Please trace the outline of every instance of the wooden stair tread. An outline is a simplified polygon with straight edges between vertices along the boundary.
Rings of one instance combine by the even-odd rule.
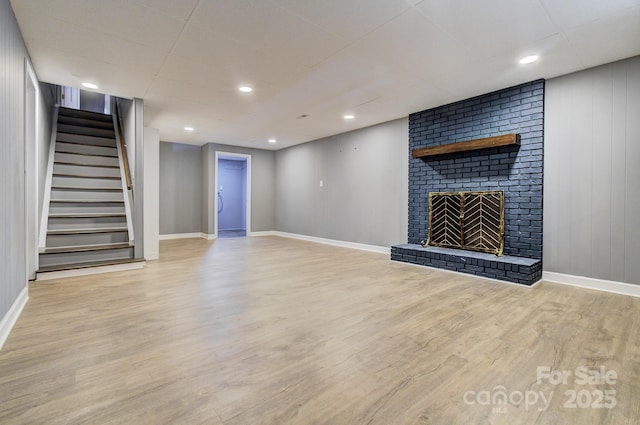
[[[67,115],[58,115],[58,122],[67,125],[72,125],[85,127],[90,128],[113,130],[113,121],[107,121],[99,119],[94,119],[94,117],[75,117]]]
[[[80,141],[81,140],[56,140],[56,143],[64,143],[76,145],[80,145],[93,147],[113,149],[116,149],[117,147],[115,144],[116,141],[115,138],[101,138],[108,142],[113,142],[113,145],[109,144],[98,144]],[[68,134],[75,135],[73,133],[64,133]],[[95,137],[97,136],[92,136]]]
[[[78,200],[66,199],[51,199],[50,202],[53,203],[116,203],[123,204],[125,200],[119,200],[97,199],[82,199]]]
[[[105,114],[97,112],[90,111],[86,111],[72,108],[60,107],[59,110],[58,115],[66,116],[67,117],[88,118],[100,121],[112,122],[112,115]]]
[[[53,173],[52,177],[61,177],[76,178],[97,179],[116,180],[120,180],[121,178],[120,176],[114,177],[116,176],[93,176],[83,175],[68,173]]]
[[[54,165],[76,166],[85,167],[105,168],[112,169],[119,169],[120,167],[116,165],[109,165],[95,164],[77,163],[65,161],[54,161]]]
[[[123,217],[127,214],[123,213],[54,213],[49,215],[49,218],[88,218],[111,217]]]
[[[65,133],[73,135],[85,136],[98,137],[110,138],[115,137],[113,128],[106,129],[102,129],[98,128],[88,127],[81,125],[65,123],[58,121],[58,125],[57,127],[58,133]]]
[[[45,248],[45,251],[40,254],[53,254],[66,253],[81,252],[96,251],[129,248],[133,248],[133,245],[129,245],[129,242],[123,243],[111,243],[107,244],[87,245],[81,245],[69,246],[57,247]]]
[[[105,233],[128,232],[128,227],[104,227],[102,228],[95,228],[73,229],[64,229],[48,230],[47,233],[49,235],[67,235],[84,234],[101,233]]]
[[[115,155],[106,154],[88,153],[82,153],[66,150],[65,151],[63,146],[62,149],[59,145],[67,142],[56,141],[56,148],[55,152],[57,153],[70,154],[86,156],[102,157],[109,158],[118,158],[117,152]],[[114,147],[113,149],[118,149]],[[71,144],[73,143],[68,143]]]
[[[122,188],[98,187],[93,187],[71,186],[61,186],[57,185],[59,186],[52,186],[52,190],[78,191],[122,191]]]
[[[70,270],[86,268],[95,267],[114,265],[134,263],[141,262],[145,262],[145,259],[121,259],[119,260],[105,260],[101,261],[85,262],[70,264],[59,265],[45,266],[39,268],[38,273],[42,273],[49,272]]]

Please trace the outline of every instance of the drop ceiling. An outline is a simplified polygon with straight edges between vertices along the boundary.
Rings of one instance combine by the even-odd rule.
[[[278,149],[402,117],[415,112],[539,78],[549,78],[640,54],[640,0],[214,0],[11,0],[36,71],[41,81],[75,87],[88,80],[99,84],[101,92],[124,97],[145,99],[145,125],[159,129],[161,140],[201,145],[209,142],[268,149]],[[523,67],[517,60],[532,53],[541,56],[537,62]],[[255,89],[246,95],[236,89],[244,83]],[[347,122],[341,117],[350,112],[356,119]],[[196,129],[189,134],[182,129],[187,125]],[[267,143],[270,138],[277,138],[277,144]]]

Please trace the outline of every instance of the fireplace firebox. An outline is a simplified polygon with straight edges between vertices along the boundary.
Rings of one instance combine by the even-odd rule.
[[[430,192],[428,201],[429,207],[428,240],[422,242],[423,246],[430,245],[434,246],[470,250],[484,252],[502,256],[504,247],[504,191],[483,191],[481,192]]]

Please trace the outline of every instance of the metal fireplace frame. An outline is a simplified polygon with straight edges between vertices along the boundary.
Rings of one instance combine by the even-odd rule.
[[[504,249],[504,191],[475,191],[473,192],[430,192],[428,200],[429,215],[428,230],[428,240],[422,245],[427,245],[484,252],[502,256]],[[438,222],[434,233],[434,218],[441,218],[445,224]]]

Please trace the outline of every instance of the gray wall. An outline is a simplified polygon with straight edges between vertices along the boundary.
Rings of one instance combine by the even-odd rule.
[[[38,171],[39,183],[38,181],[39,194],[38,217],[40,217],[43,205],[44,193],[49,155],[49,151],[51,143],[51,135],[53,112],[55,104],[55,87],[46,83],[40,83],[40,88],[41,98],[39,115],[40,119],[40,135],[38,143]]]
[[[8,0],[0,0],[0,74],[0,160],[0,262],[0,320],[4,317],[26,285],[27,280],[26,269],[24,162],[24,64],[27,53],[24,42]]]
[[[242,161],[223,159],[219,159],[218,166],[218,192],[220,193],[218,210],[222,209],[218,214],[218,229],[246,229],[246,189],[246,161]],[[220,205],[220,199],[223,201]]]
[[[251,184],[252,188],[251,209],[251,231],[256,232],[273,230],[275,226],[275,154],[271,151],[210,143],[202,147],[161,141],[160,148],[160,234],[191,233],[200,232],[211,235],[215,234],[214,223],[215,215],[214,198],[217,194],[214,181],[216,168],[215,159],[215,152],[237,153],[251,155]]]
[[[275,153],[271,151],[210,143],[202,147],[202,179],[203,183],[202,194],[202,232],[211,235],[215,234],[215,226],[214,222],[215,216],[214,198],[217,194],[214,181],[216,168],[215,159],[215,152],[221,152],[251,155],[251,231],[255,232],[275,230],[275,200],[276,194],[275,171]]]
[[[202,170],[201,155],[201,147],[197,146],[175,143],[161,142],[159,156],[160,182],[159,205],[160,235],[183,233],[193,233],[201,231]]]
[[[286,232],[325,238],[387,247],[396,244],[406,242],[408,213],[408,173],[407,168],[408,146],[408,122],[405,118],[283,149],[276,153],[276,181],[277,187],[276,218],[276,230]]]
[[[545,271],[640,284],[640,159],[640,56],[626,60],[548,80],[545,95],[544,256]]]
[[[135,180],[136,150],[136,113],[135,102],[133,99],[117,98],[117,102],[119,102],[122,124],[123,128],[122,128],[129,164],[132,180]]]

